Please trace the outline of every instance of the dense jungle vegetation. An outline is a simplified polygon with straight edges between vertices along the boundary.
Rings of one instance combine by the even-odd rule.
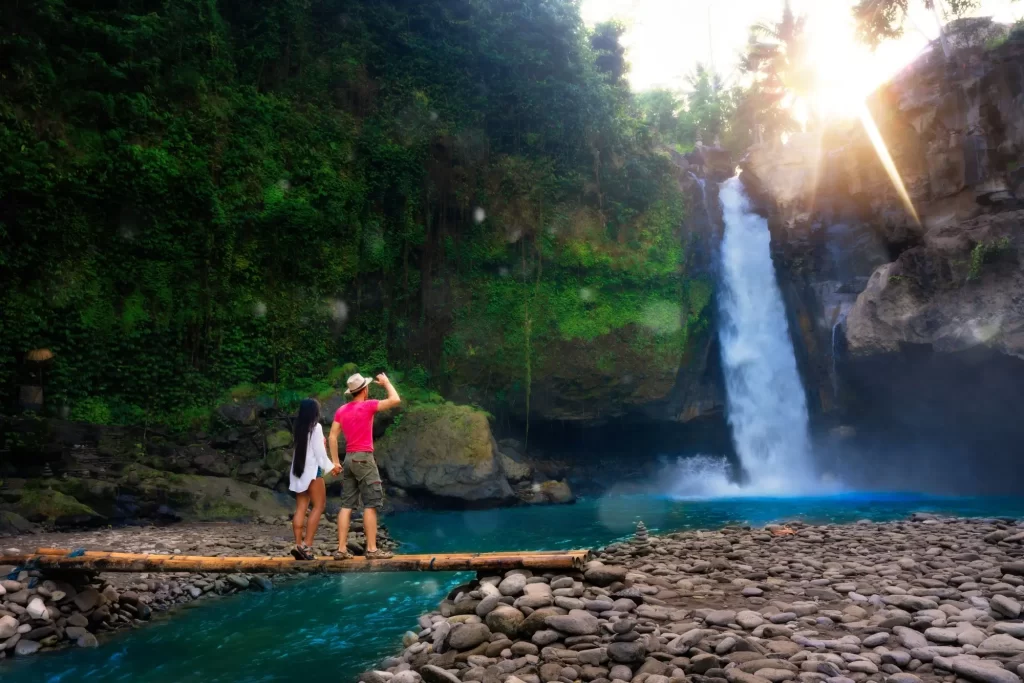
[[[407,386],[440,389],[467,383],[509,401],[529,400],[530,377],[556,362],[558,344],[573,343],[598,366],[617,363],[598,343],[618,330],[650,362],[677,363],[690,335],[706,327],[710,284],[690,272],[684,225],[687,207],[656,121],[629,92],[618,24],[584,27],[575,3],[552,0],[23,0],[3,3],[0,46],[0,380],[8,406],[40,370],[49,411],[67,405],[73,418],[104,422],[187,424],[232,390],[290,396],[331,391],[349,370],[403,369]],[[53,350],[54,359],[40,368],[24,359],[37,347]]]

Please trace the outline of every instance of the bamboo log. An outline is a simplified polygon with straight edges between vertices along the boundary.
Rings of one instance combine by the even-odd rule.
[[[288,557],[220,557],[143,554],[89,551],[70,558],[71,550],[40,547],[35,554],[1,558],[5,562],[41,569],[75,570],[105,572],[187,572],[260,573],[280,574],[301,572],[320,573],[429,571],[471,571],[482,570],[505,571],[512,569],[565,570],[581,569],[589,557],[589,550],[560,551],[397,555],[389,559],[368,560],[359,556],[351,560],[337,561],[327,556],[308,561],[298,561]]]

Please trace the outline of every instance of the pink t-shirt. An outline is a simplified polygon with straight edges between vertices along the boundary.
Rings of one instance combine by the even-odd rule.
[[[334,421],[339,423],[345,436],[347,453],[362,452],[373,452],[373,417],[378,408],[379,400],[366,400],[364,401],[353,401],[342,406],[335,412]]]

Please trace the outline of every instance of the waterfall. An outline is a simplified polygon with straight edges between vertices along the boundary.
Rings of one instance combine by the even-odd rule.
[[[770,254],[770,236],[766,220],[753,212],[738,175],[722,184],[720,193],[725,229],[721,250],[720,291],[719,299],[721,352],[726,385],[728,418],[736,451],[747,477],[742,488],[752,493],[782,494],[808,491],[814,483],[809,451],[808,416],[804,391],[798,372],[784,306]]]

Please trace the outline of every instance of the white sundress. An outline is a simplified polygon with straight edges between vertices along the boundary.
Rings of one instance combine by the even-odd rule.
[[[322,468],[325,473],[333,469],[333,464],[326,451],[322,427],[318,421],[313,428],[308,439],[305,465],[301,476],[296,476],[293,471],[294,463],[294,453],[293,455],[292,464],[289,468],[290,483],[289,488],[292,492],[299,493],[305,492],[316,477],[318,468]]]

